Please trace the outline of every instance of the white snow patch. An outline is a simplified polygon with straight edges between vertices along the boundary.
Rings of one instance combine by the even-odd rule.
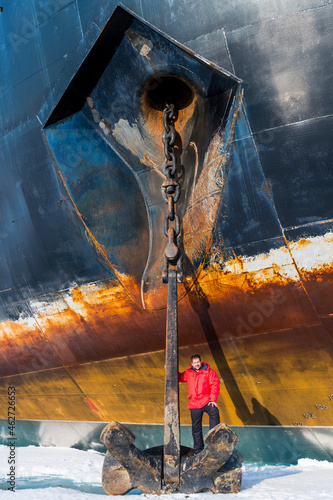
[[[101,488],[101,473],[104,455],[93,451],[82,451],[74,449],[53,447],[29,447],[16,448],[16,484],[15,499],[34,500],[95,500],[104,496],[100,488],[99,493],[82,491],[82,489],[92,487]],[[187,495],[183,494],[163,495],[144,495],[140,496],[136,495],[126,496],[126,500],[135,499],[141,500],[145,498],[149,500],[181,500],[189,498],[191,500],[223,500],[227,497],[236,499],[293,500],[333,499],[333,463],[326,461],[319,461],[305,458],[299,460],[297,465],[288,466],[280,465],[268,465],[244,464],[243,469],[243,482],[241,492],[236,495],[215,495],[207,493]],[[7,490],[6,475],[9,471],[8,458],[9,447],[0,446],[0,474],[1,480],[0,499],[13,499],[12,492]],[[120,500],[124,500],[125,496],[116,496]],[[42,487],[38,486],[38,482],[43,483]]]

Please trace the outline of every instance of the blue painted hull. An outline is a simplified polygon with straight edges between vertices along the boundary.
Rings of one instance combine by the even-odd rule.
[[[332,146],[332,4],[314,0],[268,3],[263,1],[225,2],[129,0],[116,9],[116,2],[74,0],[4,2],[0,17],[0,179],[0,262],[1,402],[6,400],[7,386],[16,386],[21,396],[18,419],[119,420],[137,423],[160,423],[163,419],[163,370],[165,291],[161,282],[162,253],[165,243],[162,214],[165,209],[160,193],[163,153],[160,141],[162,124],[144,99],[145,84],[151,76],[171,74],[187,82],[196,97],[175,122],[182,139],[185,178],[179,210],[183,221],[184,275],[179,302],[181,367],[185,369],[192,350],[200,351],[224,381],[221,393],[221,409],[226,422],[235,425],[317,426],[325,428],[333,426],[332,359],[333,355]],[[133,376],[143,383],[131,387]],[[186,411],[181,418],[188,423]]]

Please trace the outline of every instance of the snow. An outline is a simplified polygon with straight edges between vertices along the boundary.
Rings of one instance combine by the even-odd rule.
[[[101,473],[104,455],[93,451],[81,451],[76,449],[52,447],[40,447],[29,446],[15,449],[15,473],[16,477],[15,500],[82,500],[98,500],[103,496],[107,497],[101,486]],[[287,466],[281,465],[268,465],[244,464],[242,490],[236,495],[216,495],[205,493],[187,495],[183,494],[163,495],[140,495],[138,490],[134,491],[130,497],[126,495],[127,500],[143,499],[154,500],[223,500],[229,497],[240,499],[267,500],[298,500],[333,499],[333,463],[308,459],[300,459],[296,465]],[[0,500],[12,499],[12,491],[8,491],[9,484],[7,483],[9,447],[0,446]],[[125,497],[116,497],[121,500]]]

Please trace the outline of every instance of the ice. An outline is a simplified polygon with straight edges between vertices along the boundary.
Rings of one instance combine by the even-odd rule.
[[[101,473],[104,455],[94,451],[82,451],[70,448],[46,447],[16,447],[15,481],[16,479],[15,497],[11,496],[13,491],[9,491],[6,476],[9,471],[8,456],[8,447],[0,445],[0,474],[1,480],[0,499],[31,500],[94,500],[99,499],[103,496],[107,497],[101,486]],[[300,500],[333,499],[333,463],[326,461],[319,461],[305,458],[299,460],[297,465],[286,466],[282,465],[259,465],[246,463],[243,467],[243,482],[241,491],[236,495],[216,495],[205,493],[187,495],[183,494],[163,495],[140,495],[140,500],[144,498],[150,500],[222,500],[228,497],[257,500]],[[139,498],[139,493],[136,489],[130,496],[126,496],[127,500]],[[116,497],[120,500],[126,497]]]

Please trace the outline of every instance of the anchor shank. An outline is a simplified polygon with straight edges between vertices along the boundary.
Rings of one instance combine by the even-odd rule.
[[[166,485],[172,483],[176,486],[180,480],[180,429],[179,406],[178,371],[178,332],[177,297],[177,271],[169,268],[168,279],[167,325],[166,328],[166,349],[165,372],[165,402],[164,425],[164,481]]]

